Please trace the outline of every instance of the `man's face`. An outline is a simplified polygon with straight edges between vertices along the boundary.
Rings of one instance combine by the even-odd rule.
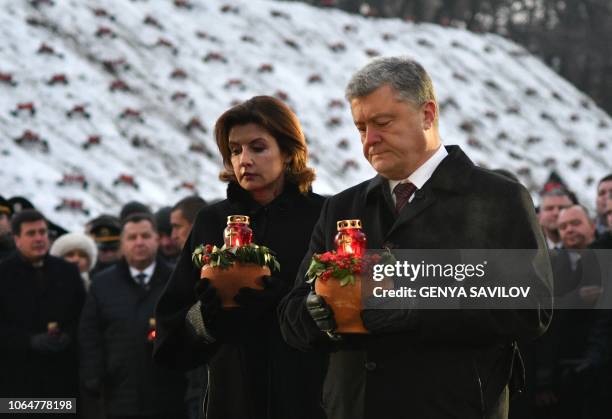
[[[355,125],[360,133],[363,150],[363,154],[377,172],[386,178],[396,180],[405,179],[429,158],[439,146],[439,138],[428,135],[428,131],[434,129],[436,106],[432,100],[420,107],[406,101],[399,100],[397,93],[390,85],[383,85],[368,95],[363,97],[356,98],[351,101],[351,109]]]
[[[46,254],[49,248],[49,242],[47,224],[45,220],[37,220],[39,221],[25,222],[21,224],[20,234],[14,236],[16,246],[18,250],[25,259],[29,261],[34,262],[41,260]]]
[[[159,233],[159,244],[161,252],[164,256],[169,257],[173,257],[177,256],[180,251],[177,242],[174,241],[170,235],[163,233]]]
[[[570,249],[584,249],[594,240],[595,226],[581,207],[577,206],[572,206],[561,211],[558,220],[558,226],[561,239],[565,248]]]
[[[171,234],[172,238],[178,245],[181,249],[184,247],[188,237],[191,230],[192,225],[183,215],[182,211],[178,209],[171,212],[170,217],[170,221],[172,229]]]
[[[561,196],[546,196],[543,198],[538,216],[540,225],[547,230],[558,230],[558,216],[562,209],[572,206],[572,202],[568,196],[563,195]]]
[[[606,211],[606,203],[608,199],[609,194],[612,193],[612,180],[608,180],[600,183],[597,190],[596,209],[598,215],[603,215]]]
[[[606,215],[608,228],[611,232],[612,230],[612,197],[611,197],[607,199]]]
[[[159,246],[159,237],[148,220],[143,220],[136,222],[129,222],[125,224],[121,236],[121,245],[122,251],[129,265],[138,269],[143,269],[150,265],[154,260]]]

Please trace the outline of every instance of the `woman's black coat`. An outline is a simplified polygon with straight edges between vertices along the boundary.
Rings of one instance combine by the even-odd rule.
[[[186,313],[196,301],[194,287],[201,277],[191,258],[193,250],[200,244],[213,244],[220,247],[223,243],[223,231],[227,224],[227,216],[238,214],[250,216],[254,243],[268,247],[275,252],[282,269],[276,275],[289,290],[294,282],[297,271],[308,246],[312,230],[318,218],[324,199],[314,193],[301,194],[295,185],[287,184],[283,193],[268,205],[262,206],[253,201],[250,194],[234,183],[229,183],[228,199],[203,208],[198,215],[180,259],[158,304],[156,312],[158,332],[154,357],[159,363],[187,370],[207,362],[209,384],[205,406],[207,419],[251,418],[256,419],[275,418],[282,419],[323,417],[319,401],[324,371],[324,363],[322,354],[306,354],[290,347],[282,340],[274,306],[256,321],[245,317],[243,325],[212,344],[205,344],[195,341],[185,326]]]

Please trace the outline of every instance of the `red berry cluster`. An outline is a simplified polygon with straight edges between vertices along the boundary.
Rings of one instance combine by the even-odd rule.
[[[332,277],[340,279],[348,275],[356,275],[360,274],[364,271],[369,272],[372,266],[381,260],[381,256],[377,254],[365,255],[359,258],[352,255],[343,255],[339,254],[334,251],[329,251],[322,254],[318,254],[314,255],[314,259],[325,266],[325,270],[319,275],[318,279],[325,281]]]

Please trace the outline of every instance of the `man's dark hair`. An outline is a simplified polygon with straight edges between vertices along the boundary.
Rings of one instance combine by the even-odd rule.
[[[155,221],[154,215],[150,213],[143,212],[141,213],[133,213],[129,215],[122,221],[122,225],[121,230],[124,230],[126,224],[131,222],[136,223],[143,221],[147,221],[151,224],[154,231],[158,233],[157,225]]]
[[[151,209],[146,205],[140,202],[136,201],[130,201],[123,206],[119,214],[119,218],[122,222],[126,219],[132,214],[141,213],[152,213]]]
[[[180,210],[183,217],[191,224],[193,224],[197,215],[201,208],[207,205],[206,201],[202,198],[198,196],[190,196],[180,200],[173,206],[171,211]]]
[[[600,179],[598,183],[598,188],[601,183],[608,181],[612,181],[612,173],[609,174]]]
[[[43,214],[39,211],[34,209],[24,209],[13,216],[11,220],[11,229],[14,236],[20,236],[21,232],[21,227],[23,223],[35,222],[40,220],[47,221]]]

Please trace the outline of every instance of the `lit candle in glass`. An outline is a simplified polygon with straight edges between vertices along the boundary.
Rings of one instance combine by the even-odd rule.
[[[242,215],[232,215],[227,217],[227,226],[224,231],[224,242],[226,247],[237,247],[251,244],[252,238],[252,231],[249,226],[249,217]]]
[[[149,329],[147,335],[147,339],[149,342],[153,342],[156,338],[156,322],[155,318],[150,318],[149,321]]]
[[[358,220],[342,220],[337,222],[337,229],[338,233],[335,237],[336,250],[339,255],[353,255],[359,258],[364,254],[367,243],[366,235],[361,230],[362,226],[361,221],[357,219]]]

